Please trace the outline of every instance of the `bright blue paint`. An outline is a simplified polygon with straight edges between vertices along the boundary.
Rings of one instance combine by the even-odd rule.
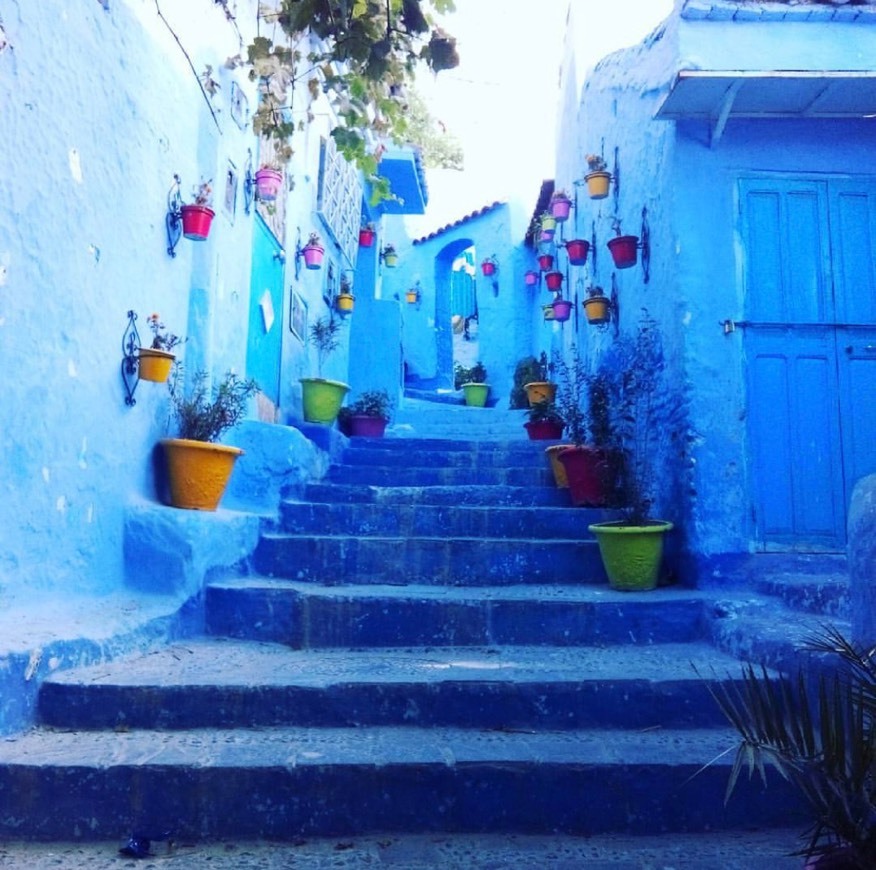
[[[279,393],[283,299],[283,263],[278,254],[281,247],[271,231],[260,217],[256,216],[254,231],[252,256],[253,260],[250,294],[246,374],[258,382],[261,390],[275,405],[279,405]],[[268,330],[262,305],[265,292],[270,294],[273,320]]]

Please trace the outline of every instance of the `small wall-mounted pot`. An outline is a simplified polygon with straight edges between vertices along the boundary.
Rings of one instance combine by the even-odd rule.
[[[586,240],[580,239],[566,241],[566,249],[570,264],[576,266],[585,265],[588,257],[590,243]]]
[[[606,171],[597,171],[585,175],[585,181],[588,190],[588,194],[591,199],[602,199],[607,197],[609,192],[611,178],[611,174]]]
[[[207,239],[215,213],[210,207],[201,205],[189,204],[181,206],[181,213],[183,232],[184,237],[191,240],[200,241]]]
[[[495,274],[496,270],[496,263],[491,260],[484,260],[481,264],[482,272],[484,276],[491,276]]]
[[[607,245],[610,251],[615,264],[616,268],[621,269],[628,268],[636,265],[637,260],[638,236],[625,235],[627,236],[619,236],[608,241]]]
[[[138,354],[138,374],[140,379],[152,382],[163,383],[167,381],[176,358],[174,354],[154,348],[140,348]]]
[[[375,239],[375,230],[367,228],[361,228],[359,232],[359,247],[372,247]]]
[[[339,293],[335,301],[337,310],[342,313],[349,313],[353,311],[354,307],[354,296],[350,293]]]
[[[540,269],[546,272],[552,270],[554,258],[552,254],[540,254],[537,258]]]
[[[546,273],[545,278],[547,289],[551,291],[558,291],[561,289],[563,280],[563,273],[558,271],[551,271]]]
[[[594,295],[585,299],[583,303],[586,317],[589,323],[595,325],[601,325],[609,322],[611,318],[611,303],[609,299],[602,295]]]
[[[314,270],[321,268],[324,255],[324,249],[321,245],[311,244],[307,244],[301,251],[305,261],[306,268]]]
[[[552,217],[558,222],[564,222],[569,219],[572,202],[567,196],[559,196],[551,200],[550,207]]]
[[[256,172],[254,177],[258,196],[261,201],[270,202],[276,200],[283,181],[283,174],[278,170],[266,167],[263,167]]]
[[[543,313],[543,317],[545,321],[551,321],[555,320],[555,316],[552,302],[547,304],[542,305]]]
[[[526,286],[533,286],[537,285],[539,280],[539,276],[537,272],[533,270],[527,270],[524,275],[524,281]]]
[[[555,320],[561,322],[568,321],[571,315],[572,305],[571,301],[563,299],[555,299],[552,305]]]

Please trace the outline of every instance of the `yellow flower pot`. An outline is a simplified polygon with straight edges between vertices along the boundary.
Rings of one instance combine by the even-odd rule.
[[[237,447],[207,442],[184,439],[166,439],[161,442],[166,456],[172,505],[179,508],[208,511],[216,510],[228,483],[236,460],[244,451]]]
[[[559,460],[559,453],[567,449],[572,445],[566,444],[561,444],[557,445],[551,445],[544,450],[549,459],[555,482],[558,488],[568,488],[569,484],[564,465]]]
[[[583,304],[588,322],[595,325],[607,323],[610,321],[610,302],[608,298],[604,296],[593,296],[584,300]]]
[[[173,353],[151,348],[140,348],[138,358],[138,372],[140,379],[160,383],[167,382],[175,357]]]
[[[532,382],[524,385],[524,386],[530,406],[537,404],[539,402],[552,402],[555,400],[557,385],[549,382]]]
[[[336,298],[336,306],[338,311],[343,312],[351,312],[354,307],[354,295],[347,293],[341,293]]]
[[[398,254],[384,254],[384,262],[387,268],[396,268],[398,263]]]
[[[598,199],[607,198],[609,191],[611,176],[607,171],[598,171],[590,173],[585,176],[585,180],[588,190],[588,194],[591,199]]]
[[[419,298],[419,293],[415,290],[407,290],[406,293],[406,299],[407,303],[412,304],[416,304]]]

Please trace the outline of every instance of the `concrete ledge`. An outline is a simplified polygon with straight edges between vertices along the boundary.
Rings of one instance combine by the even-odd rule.
[[[848,565],[850,581],[850,593],[852,616],[852,640],[856,643],[868,646],[876,644],[876,474],[860,479],[853,490],[848,517]]]
[[[208,573],[238,565],[247,560],[256,547],[261,527],[261,519],[258,515],[221,509],[215,512],[183,510],[145,502],[128,507],[124,527],[125,585],[130,589],[151,594],[174,595],[185,598],[198,594]]]

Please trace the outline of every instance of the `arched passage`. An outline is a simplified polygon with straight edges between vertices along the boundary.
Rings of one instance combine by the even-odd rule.
[[[438,252],[435,258],[437,368],[439,379],[452,386],[454,362],[458,361],[467,366],[473,365],[476,360],[478,351],[478,306],[474,276],[476,257],[473,239],[466,237],[451,241]]]

